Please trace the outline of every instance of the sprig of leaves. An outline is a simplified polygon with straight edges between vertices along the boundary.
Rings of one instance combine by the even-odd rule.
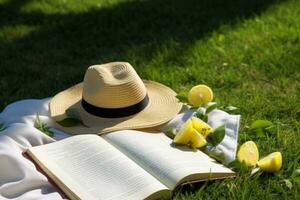
[[[271,121],[259,119],[253,122],[252,122],[250,126],[246,127],[246,134],[255,138],[264,138],[269,134],[273,134],[274,131],[276,127]]]
[[[231,105],[219,105],[215,102],[210,102],[196,109],[200,109],[199,112],[199,118],[201,119],[205,119],[205,113],[202,112],[203,108],[205,109],[206,113],[207,114],[213,110],[217,108],[222,110],[230,114],[235,114],[237,110],[239,110],[240,109],[236,107]],[[188,97],[188,92],[186,91],[180,91],[176,96],[179,101],[183,103],[189,104]],[[190,106],[192,107],[190,108],[196,108],[194,107]]]
[[[67,127],[71,127],[79,125],[81,125],[85,126],[82,121],[79,114],[78,114],[77,110],[73,109],[67,109],[65,115],[66,113],[66,118],[62,119],[64,120],[58,121],[56,122],[62,126]]]
[[[204,121],[205,122],[209,121],[208,120],[208,114],[219,106],[217,104],[216,102],[209,102],[209,103],[204,105],[204,106],[199,107],[195,113],[195,116],[200,119]]]
[[[36,115],[36,118],[34,122],[34,127],[36,128],[45,134],[51,137],[53,137],[54,134],[53,131],[50,130],[50,126],[49,128],[46,123],[43,123],[40,119],[38,112]]]
[[[273,124],[273,123],[267,120],[257,120],[253,122],[250,127],[251,130],[266,129],[274,125]]]
[[[223,105],[224,106],[219,106],[218,108],[230,114],[236,114],[236,110],[237,111],[240,109],[234,106],[230,105],[225,106]]]

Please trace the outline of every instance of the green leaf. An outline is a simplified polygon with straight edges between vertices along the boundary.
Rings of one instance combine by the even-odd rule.
[[[60,121],[58,121],[56,122],[62,126],[66,127],[70,127],[82,124],[81,120],[80,120],[76,118],[68,118],[68,117]]]
[[[240,109],[234,106],[229,105],[227,106],[221,105],[223,106],[219,106],[219,110],[220,109],[230,114],[233,114],[238,110]]]
[[[216,106],[218,106],[216,102],[209,102],[206,106],[206,112],[205,113],[207,114],[211,112],[212,111],[218,107]]]
[[[184,91],[180,92],[176,95],[177,99],[179,99],[180,102],[184,103],[188,103],[188,93],[186,92],[182,92]]]
[[[206,113],[206,109],[203,107],[199,107],[196,112],[196,114],[205,115]]]
[[[174,139],[175,135],[175,129],[173,128],[169,128],[171,129],[167,130],[165,134],[169,137],[169,138]]]
[[[233,111],[239,109],[237,107],[229,105],[230,106],[226,106],[225,109],[229,111]]]
[[[43,123],[40,119],[38,112],[36,115],[36,118],[34,122],[34,127],[36,128],[45,134],[51,137],[53,137],[54,134],[53,131],[50,130],[50,126],[49,128],[46,123]]]
[[[257,129],[263,129],[267,128],[274,125],[273,124],[273,123],[267,120],[257,120],[255,121],[251,124],[250,129],[254,130]]]
[[[34,122],[34,127],[36,128],[41,126],[42,125],[39,115],[39,113],[36,113],[36,118]]]
[[[233,113],[233,112],[238,110],[238,108],[234,106],[226,106],[224,110],[225,112],[229,113]]]
[[[196,117],[202,120],[204,119],[205,115],[204,113],[204,115],[201,113],[196,113],[195,116]]]
[[[223,125],[217,128],[211,133],[207,136],[207,142],[213,145],[214,146],[216,146],[224,139],[225,135],[225,125]]]
[[[206,109],[203,107],[199,107],[196,112],[195,115],[196,117],[206,122],[207,122],[207,118],[208,118],[206,114]]]
[[[227,165],[228,167],[235,171],[237,171],[241,173],[246,173],[249,169],[249,167],[244,163],[246,162],[240,162],[237,160],[235,160],[233,161]]]
[[[207,123],[208,121],[208,115],[204,115],[202,120]]]

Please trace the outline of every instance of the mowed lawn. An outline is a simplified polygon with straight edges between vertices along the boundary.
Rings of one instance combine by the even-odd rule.
[[[222,105],[233,105],[239,108],[239,112],[242,116],[239,141],[240,145],[248,139],[257,142],[261,157],[275,151],[281,151],[283,155],[283,169],[275,174],[257,174],[251,177],[248,173],[239,175],[234,180],[212,181],[182,190],[174,199],[300,199],[300,159],[300,0],[283,1],[271,0],[142,0],[138,1],[108,0],[0,0],[0,111],[7,105],[15,101],[27,98],[42,98],[52,96],[58,92],[81,81],[88,66],[113,61],[129,61],[143,78],[162,82],[177,91],[188,90],[191,86],[202,83],[211,86],[215,95],[215,101]],[[276,124],[277,131],[260,138],[253,134],[245,134],[246,126],[257,119],[268,119]]]

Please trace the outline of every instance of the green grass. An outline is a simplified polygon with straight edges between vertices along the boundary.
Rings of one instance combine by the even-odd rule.
[[[241,132],[239,140],[240,144],[248,138],[252,139],[258,144],[261,156],[274,151],[282,151],[284,160],[283,169],[275,175],[264,174],[257,176],[239,175],[235,180],[208,182],[201,186],[183,190],[175,199],[300,199],[300,178],[293,173],[300,168],[300,47],[300,1],[296,0],[285,1],[271,0],[230,0],[226,1],[218,0],[187,1],[173,0],[150,0],[146,1],[104,0],[73,1],[61,0],[0,0],[0,110],[10,103],[25,98],[39,98],[51,96],[68,87],[82,81],[85,70],[89,65],[114,61],[129,61],[143,78],[159,81],[178,91],[185,90],[196,84],[203,83],[213,88],[218,103],[235,105],[240,108],[242,116]],[[244,135],[245,126],[256,119],[267,119],[285,124],[278,127],[277,133],[264,139],[258,139],[253,135]],[[290,190],[283,180],[288,179],[294,184]]]

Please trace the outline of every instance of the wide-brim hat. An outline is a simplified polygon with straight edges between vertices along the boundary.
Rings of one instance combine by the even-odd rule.
[[[178,100],[174,91],[165,85],[152,81],[146,80],[142,80],[131,65],[126,62],[114,62],[100,65],[94,65],[88,68],[85,74],[84,81],[65,90],[54,96],[49,103],[50,115],[54,120],[58,122],[68,118],[67,114],[69,110],[75,111],[77,116],[82,122],[73,126],[63,126],[57,123],[58,128],[66,132],[73,134],[100,134],[119,130],[130,129],[144,129],[158,126],[167,122],[180,112],[182,105]]]

